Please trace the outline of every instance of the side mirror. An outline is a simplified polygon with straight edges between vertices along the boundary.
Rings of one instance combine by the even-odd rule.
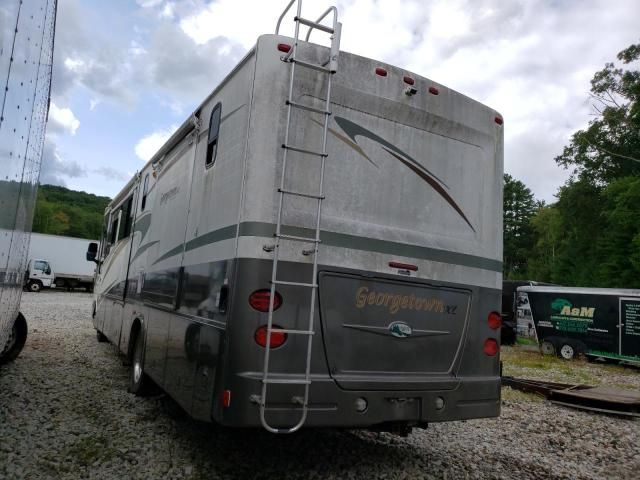
[[[86,260],[88,261],[92,261],[96,263],[99,263],[96,259],[98,251],[98,243],[94,242],[91,242],[88,246],[88,248],[86,254]]]

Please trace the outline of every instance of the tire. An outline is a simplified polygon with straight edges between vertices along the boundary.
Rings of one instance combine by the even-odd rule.
[[[142,330],[138,330],[135,340],[132,356],[132,366],[130,375],[130,379],[128,391],[138,396],[145,396],[151,394],[153,391],[151,379],[144,373],[144,334]]]
[[[28,283],[28,290],[35,293],[40,292],[42,288],[42,284],[39,280],[33,280]]]
[[[22,314],[19,313],[14,323],[8,340],[5,346],[0,351],[0,365],[5,364],[15,359],[20,353],[25,345],[28,329],[26,320]]]
[[[564,342],[558,351],[558,356],[566,360],[572,360],[576,355],[576,349],[572,344]]]
[[[108,342],[108,338],[101,332],[98,330],[96,330],[96,336],[97,340],[99,343],[103,343]]]
[[[552,342],[548,341],[549,340],[545,340],[541,343],[540,347],[541,353],[544,355],[555,355],[555,347]]]

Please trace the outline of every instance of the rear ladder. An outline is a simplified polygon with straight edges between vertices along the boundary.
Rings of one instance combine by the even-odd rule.
[[[301,428],[306,420],[308,412],[309,393],[311,381],[310,371],[315,310],[317,292],[318,248],[321,242],[320,235],[321,210],[324,197],[323,191],[328,126],[330,111],[331,77],[337,71],[341,25],[337,19],[337,7],[329,7],[315,22],[301,17],[302,0],[295,0],[291,0],[279,19],[276,28],[277,35],[282,20],[293,4],[297,2],[297,12],[294,19],[295,25],[294,43],[290,51],[280,59],[291,64],[289,88],[287,101],[287,122],[283,145],[283,162],[279,189],[279,199],[275,237],[274,254],[272,270],[266,344],[264,356],[261,395],[259,401],[261,423],[266,430],[273,433],[292,433]],[[275,292],[278,285],[293,286],[310,292],[310,307],[307,328],[303,330],[273,328],[273,315]],[[269,370],[271,336],[274,332],[307,336],[307,342],[304,378],[293,378],[283,372],[274,373]],[[271,426],[266,419],[268,392],[268,386],[274,384],[300,385],[304,387],[304,396],[291,399],[297,406],[292,406],[292,410],[300,413],[300,419],[292,426],[287,428]],[[306,237],[282,234],[283,203],[288,196],[304,197],[316,200],[315,233],[313,237]],[[310,282],[291,282],[280,279],[278,275],[279,249],[281,244],[286,241],[307,244],[310,248],[302,249],[302,255],[313,255],[313,272]],[[293,108],[323,115],[322,151],[312,151],[290,143],[290,135]],[[318,190],[314,192],[299,191],[289,188],[287,184],[287,158],[290,151],[318,157],[320,162],[320,172],[318,180]],[[313,70],[328,77],[325,103],[322,109],[294,102],[293,95],[297,67]],[[317,64],[300,59],[297,55],[300,30],[300,24],[310,28],[304,41],[308,41],[313,28],[331,35],[330,58],[323,64]],[[333,25],[329,27],[320,23],[326,17],[333,12]]]

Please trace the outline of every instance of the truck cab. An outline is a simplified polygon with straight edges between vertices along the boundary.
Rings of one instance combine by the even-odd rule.
[[[55,288],[55,284],[54,281],[55,275],[48,261],[40,259],[31,259],[28,264],[26,275],[26,287],[29,291],[36,292],[40,291],[43,288]]]

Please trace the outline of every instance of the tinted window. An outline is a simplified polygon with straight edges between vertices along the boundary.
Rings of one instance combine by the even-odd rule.
[[[145,176],[143,185],[143,189],[141,205],[141,212],[145,209],[148,190],[149,175],[148,172]]]
[[[217,153],[218,145],[218,140],[221,116],[221,103],[217,103],[211,114],[209,126],[207,151],[206,162],[206,167],[214,164]]]
[[[132,213],[133,197],[131,197],[121,206],[122,216],[121,218],[122,224],[120,231],[118,235],[118,240],[128,237],[130,233],[132,224]]]

